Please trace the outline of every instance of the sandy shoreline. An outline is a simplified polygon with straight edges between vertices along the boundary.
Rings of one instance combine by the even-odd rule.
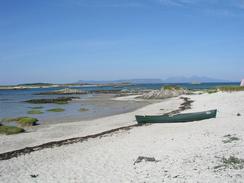
[[[34,104],[23,102],[24,101],[34,99],[51,98],[55,98],[60,97],[59,95],[51,96],[53,95],[48,96],[34,95],[37,93],[32,91],[32,94],[28,93],[28,94],[21,93],[17,94],[13,94],[8,95],[7,92],[2,95],[0,93],[0,105],[5,107],[0,110],[0,119],[26,116],[36,118],[38,119],[38,123],[40,128],[44,125],[48,125],[52,124],[82,121],[88,121],[119,114],[131,112],[154,102],[149,100],[148,101],[142,100],[136,102],[129,100],[113,100],[117,96],[114,94],[105,94],[69,95],[71,96],[80,97],[80,99],[74,99],[67,104],[63,105],[57,104]],[[54,108],[62,108],[64,111],[60,113],[50,112],[48,111]],[[33,110],[37,110],[42,114],[30,114],[28,113]],[[5,125],[14,125],[7,123],[1,122]],[[80,109],[85,109],[85,111],[80,112]],[[34,108],[39,107],[39,110]]]
[[[151,104],[128,113],[122,113],[122,114],[105,117],[92,120],[76,122],[66,123],[62,123],[49,125],[45,125],[38,127],[34,127],[32,132],[6,136],[7,135],[0,135],[0,153],[20,149],[25,147],[38,145],[52,141],[55,141],[69,138],[85,136],[102,132],[108,130],[130,125],[136,124],[135,117],[136,114],[161,114],[165,112],[169,112],[175,109],[177,109],[182,102],[182,100],[178,98],[174,98],[176,99],[165,100],[159,103]],[[127,97],[120,97],[116,99],[121,101],[129,100],[133,100],[132,96]],[[163,108],[165,109],[165,111],[159,110]]]
[[[218,108],[218,115],[216,119],[211,119],[199,122],[172,124],[156,124],[134,128],[128,131],[123,131],[101,138],[92,139],[85,142],[59,147],[51,149],[47,149],[4,161],[0,161],[0,182],[110,182],[243,182],[244,173],[244,169],[236,169],[228,167],[224,169],[215,169],[214,167],[221,165],[221,158],[226,157],[233,156],[244,159],[244,122],[244,92],[237,92],[233,93],[223,93],[196,95],[186,96],[195,101],[192,105],[192,109],[184,112],[192,112]],[[135,124],[134,114],[158,114],[162,113],[161,109],[165,109],[163,113],[177,109],[183,101],[177,97],[154,104],[145,107],[130,113],[112,116],[86,122],[54,125],[48,127],[38,132],[26,134],[21,134],[17,136],[0,136],[1,153],[25,146],[30,146],[54,140],[79,136],[84,136],[93,133],[98,133],[109,128],[115,128],[128,125]],[[137,164],[133,164],[139,156],[154,157],[159,162],[142,162]],[[238,140],[230,143],[224,143],[225,136],[229,134],[238,138]],[[38,175],[33,179],[31,175]],[[241,116],[237,116],[239,112]]]

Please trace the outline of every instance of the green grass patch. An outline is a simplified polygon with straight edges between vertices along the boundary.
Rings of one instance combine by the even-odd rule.
[[[15,122],[20,125],[23,126],[35,126],[37,121],[38,121],[38,119],[29,117],[20,117],[16,118],[5,118],[0,121],[3,122]]]
[[[43,112],[39,110],[31,110],[26,113],[30,114],[43,114]]]
[[[218,90],[225,92],[231,92],[240,91],[244,91],[244,86],[221,86],[223,87],[218,87]]]
[[[0,126],[0,134],[4,134],[9,135],[21,133],[25,131],[24,129],[18,127],[10,126]]]
[[[174,85],[165,85],[167,86],[163,86],[162,89],[167,90],[180,90],[184,88]]]
[[[218,91],[216,88],[214,89],[209,89],[205,91],[209,94],[217,93]]]
[[[32,109],[43,109],[43,106],[37,106],[35,107],[29,107]]]
[[[54,109],[49,109],[48,112],[61,112],[66,111],[64,109],[60,108],[52,108]]]
[[[79,111],[81,112],[85,112],[90,110],[86,108],[85,108],[80,108]]]

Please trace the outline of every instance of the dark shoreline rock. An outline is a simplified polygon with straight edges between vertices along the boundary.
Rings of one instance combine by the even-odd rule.
[[[60,104],[68,104],[68,102],[72,101],[74,99],[78,99],[81,97],[57,97],[59,98],[45,99],[33,99],[25,101],[24,102],[35,104],[45,104],[49,103]]]

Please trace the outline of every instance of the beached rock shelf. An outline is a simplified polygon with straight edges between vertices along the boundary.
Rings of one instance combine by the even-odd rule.
[[[47,92],[38,93],[38,95],[65,95],[80,94],[85,94],[89,93],[87,91],[75,89],[66,88],[64,89],[58,90]]]
[[[188,90],[183,88],[171,86],[166,86],[164,87],[160,90],[154,90],[150,92],[146,93],[143,94],[141,98],[146,99],[163,99],[167,98],[176,97],[184,94],[188,94],[189,92]]]

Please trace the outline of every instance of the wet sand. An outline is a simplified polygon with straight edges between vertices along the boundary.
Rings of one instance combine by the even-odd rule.
[[[83,121],[92,120],[104,117],[131,112],[151,104],[159,102],[161,100],[117,100],[115,96],[117,95],[109,94],[100,94],[86,99],[76,100],[72,101],[69,105],[71,105],[64,114],[59,114],[63,116],[61,117],[49,116],[48,119],[42,119],[42,116],[40,116],[40,120],[43,121],[43,124],[55,124],[59,123],[72,122]],[[80,109],[81,108],[87,109],[87,111],[82,112],[76,111]]]

